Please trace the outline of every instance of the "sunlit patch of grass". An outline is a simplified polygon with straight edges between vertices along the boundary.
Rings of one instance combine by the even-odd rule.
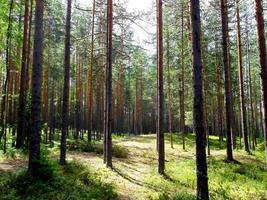
[[[267,170],[265,169],[264,156],[261,145],[258,146],[257,151],[252,152],[252,155],[248,155],[244,150],[234,150],[234,157],[239,162],[226,162],[225,159],[226,151],[223,147],[225,146],[225,142],[220,143],[218,137],[212,136],[210,138],[211,156],[207,157],[208,163],[208,171],[209,183],[210,199],[218,200],[219,199],[234,199],[246,200],[255,199],[266,199],[267,183]],[[182,136],[173,135],[174,143],[174,149],[170,149],[170,135],[166,133],[166,177],[163,177],[157,174],[157,167],[155,164],[149,173],[144,178],[145,183],[159,189],[156,194],[151,193],[151,199],[195,199],[196,185],[196,171],[195,154],[194,135],[189,134],[186,141],[193,141],[187,144],[187,150],[185,151],[181,148]]]
[[[67,148],[69,151],[73,151],[90,152],[94,152],[98,154],[103,154],[103,144],[101,141],[93,142],[90,143],[82,140],[69,140],[67,143]],[[128,149],[122,146],[115,144],[112,147],[112,155],[117,158],[127,158],[129,153]]]

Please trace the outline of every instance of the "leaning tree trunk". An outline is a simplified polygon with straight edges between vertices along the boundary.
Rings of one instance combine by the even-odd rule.
[[[66,19],[66,23],[65,44],[65,48],[64,67],[64,82],[63,95],[62,116],[62,132],[61,136],[60,157],[60,164],[65,164],[66,160],[66,140],[68,128],[69,120],[69,90],[70,84],[69,86],[70,74],[70,41],[71,21],[71,8],[72,0],[68,0]]]
[[[259,53],[260,58],[261,74],[262,85],[263,103],[263,107],[264,111],[263,113],[264,131],[265,141],[265,145],[266,163],[267,161],[267,67],[266,48],[265,30],[264,23],[263,10],[262,1],[260,0],[255,0],[256,4],[256,14],[258,39]]]
[[[229,42],[228,37],[228,17],[227,0],[221,0],[221,8],[222,28],[222,33],[223,39],[222,37],[223,43],[223,58],[225,81],[225,100],[226,106],[225,104],[226,112],[226,124],[227,144],[227,158],[230,162],[231,161],[233,160],[232,139],[232,109],[233,111],[232,107],[231,80],[231,74],[229,58],[228,47]]]
[[[43,37],[43,23],[44,1],[42,0],[36,0],[35,17],[35,28],[34,41],[33,60],[32,83],[32,90],[31,113],[31,131],[29,137],[29,163],[28,170],[29,174],[37,178],[39,174],[40,160],[40,142],[41,138],[40,131],[40,124],[41,104],[40,99],[41,101],[41,85],[42,63],[42,59]]]
[[[206,138],[204,125],[203,94],[203,82],[201,54],[201,36],[200,13],[200,9],[199,0],[191,0],[191,7],[192,39],[193,61],[193,73],[194,95],[194,128],[196,135],[196,154],[197,176],[197,199],[202,200],[209,200],[208,185],[207,169],[206,152],[206,145],[207,141]]]

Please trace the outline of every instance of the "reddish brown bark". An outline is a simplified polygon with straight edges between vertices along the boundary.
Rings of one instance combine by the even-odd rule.
[[[25,135],[24,136],[25,128],[25,121],[26,117],[25,114],[26,94],[25,95],[26,89],[26,76],[27,70],[26,72],[28,53],[28,28],[29,8],[29,0],[25,0],[24,2],[25,6],[24,17],[24,25],[23,40],[22,55],[21,70],[20,75],[21,73],[20,80],[20,89],[19,100],[18,125],[18,129],[16,141],[16,148],[20,148],[24,145],[24,141]]]

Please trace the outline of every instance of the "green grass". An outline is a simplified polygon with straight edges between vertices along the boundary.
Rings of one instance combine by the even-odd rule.
[[[85,165],[82,165],[74,161],[63,167],[56,164],[44,162],[45,170],[43,170],[44,180],[33,180],[23,171],[12,173],[2,173],[0,177],[0,197],[8,200],[33,199],[69,199],[113,199],[117,197],[116,192],[121,195],[122,190],[124,195],[137,199],[168,200],[188,200],[195,199],[196,187],[195,139],[193,134],[186,134],[186,149],[182,150],[182,138],[180,134],[173,134],[174,149],[171,148],[170,141],[170,135],[166,134],[165,140],[166,164],[166,176],[160,176],[157,172],[156,135],[128,136],[117,136],[113,138],[114,143],[113,148],[113,158],[114,170],[107,169],[103,164],[102,158],[94,154],[81,154],[78,152],[94,152],[98,154],[103,154],[103,146],[101,141],[90,143],[78,140],[79,141],[68,140],[68,150],[73,151]],[[267,199],[267,172],[265,160],[263,140],[258,140],[258,145],[255,151],[250,155],[241,149],[234,150],[234,158],[239,162],[234,162],[230,163],[225,161],[226,156],[225,141],[220,143],[218,137],[210,136],[210,143],[211,155],[207,156],[210,200],[262,200]],[[55,155],[58,159],[59,147],[59,143],[55,142],[54,145],[42,145],[42,151],[52,159]],[[0,154],[0,160],[23,158],[26,152],[21,152],[11,149],[9,153],[5,156]]]
[[[103,142],[101,141],[88,143],[88,142],[81,140],[69,140],[67,143],[67,148],[69,151],[73,151],[90,152],[94,152],[98,154],[103,154]],[[119,145],[113,144],[112,149],[112,155],[117,158],[127,158],[129,153],[129,151],[124,147]]]
[[[208,171],[209,183],[210,199],[217,200],[231,199],[234,200],[248,200],[252,199],[259,200],[267,199],[267,169],[265,168],[266,164],[264,162],[264,153],[262,150],[262,144],[259,144],[256,152],[255,150],[251,156],[242,150],[234,151],[234,156],[238,163],[229,163],[225,161],[225,156],[226,150],[219,147],[219,142],[217,137],[210,137],[211,152],[211,156],[208,157]],[[196,173],[195,158],[190,158],[191,154],[194,153],[194,137],[191,133],[186,139],[187,143],[185,152],[180,148],[181,142],[181,137],[176,135],[174,137],[174,143],[180,145],[173,150],[171,150],[169,146],[170,137],[168,134],[165,141],[167,141],[166,146],[167,150],[166,159],[166,177],[159,176],[156,172],[155,168],[150,171],[144,178],[146,184],[159,189],[159,196],[152,194],[151,199],[171,199],[175,200],[182,199],[195,199],[196,183]],[[175,157],[169,155],[169,151],[175,151]]]
[[[0,180],[0,195],[1,199],[6,200],[42,200],[53,199],[64,200],[69,199],[73,200],[90,199],[96,199],[103,200],[116,199],[117,195],[114,188],[111,184],[104,183],[99,179],[97,174],[87,167],[77,162],[71,162],[64,166],[60,166],[53,161],[43,161],[43,165],[41,172],[42,176],[38,179],[31,178],[24,170],[11,173],[2,173]]]

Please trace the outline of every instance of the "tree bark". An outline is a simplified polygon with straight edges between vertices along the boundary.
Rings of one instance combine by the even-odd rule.
[[[108,0],[107,11],[107,39],[107,56],[106,77],[106,117],[105,121],[106,125],[105,127],[106,135],[106,166],[110,168],[112,168],[112,43],[113,23],[113,0]]]
[[[88,141],[91,142],[92,138],[92,126],[93,108],[93,65],[94,47],[94,41],[95,23],[95,10],[96,4],[95,0],[93,0],[93,14],[92,19],[91,42],[90,62],[90,64],[88,76],[88,97]]]
[[[25,0],[24,2],[25,6],[24,17],[24,25],[23,40],[22,55],[20,83],[19,105],[18,127],[18,129],[16,141],[16,148],[20,148],[23,147],[24,143],[25,119],[26,118],[25,113],[26,96],[25,92],[26,84],[26,68],[28,53],[28,46],[27,48],[28,42],[28,28],[29,8],[29,0]]]
[[[169,122],[168,127],[170,135],[170,138],[171,148],[173,148],[173,140],[172,123],[172,100],[171,85],[170,68],[170,39],[169,30],[167,27],[167,74],[168,90],[168,116]]]
[[[163,131],[164,127],[163,123],[164,117],[164,103],[163,82],[163,31],[162,6],[162,0],[157,0],[157,80],[158,84],[157,93],[158,97],[157,106],[158,117],[157,121],[157,125],[158,131],[157,130],[158,136],[158,173],[162,175],[164,175],[165,165],[165,154],[164,133]]]
[[[39,177],[40,159],[40,142],[41,138],[40,131],[40,127],[41,101],[40,103],[41,97],[41,84],[42,64],[42,60],[43,38],[43,24],[44,0],[36,0],[35,17],[35,28],[34,41],[33,60],[32,83],[32,90],[31,113],[31,131],[29,137],[29,161],[28,170],[29,174],[35,177]]]
[[[203,76],[202,72],[203,70],[201,58],[201,28],[200,9],[199,0],[191,0],[191,13],[192,39],[193,61],[193,81],[194,87],[193,91],[194,95],[194,128],[196,136],[196,154],[197,176],[197,199],[202,200],[204,199],[207,200],[209,199],[208,184],[207,167],[206,154],[206,143],[207,143],[204,125],[203,94]]]
[[[182,134],[183,150],[185,150],[185,145],[186,147],[185,140],[185,108],[184,101],[185,97],[184,92],[185,88],[184,77],[184,70],[185,72],[184,65],[184,41],[185,43],[184,36],[184,2],[182,2],[182,6],[181,7],[182,11],[181,15],[182,14],[181,40],[181,71],[179,75],[180,88],[179,89],[179,101],[180,113],[180,130]],[[189,35],[191,35],[190,33]],[[189,26],[190,28],[190,25]]]
[[[226,124],[227,144],[227,160],[231,161],[233,160],[232,133],[232,109],[233,111],[232,107],[231,80],[231,74],[229,58],[228,45],[229,45],[228,34],[228,17],[227,0],[220,0],[221,2],[221,11],[222,25],[223,55],[224,72],[225,78],[225,100],[226,106],[225,104],[226,114]]]
[[[70,84],[69,86],[70,76],[70,41],[71,21],[71,10],[72,0],[67,0],[67,6],[66,23],[65,44],[64,66],[64,82],[63,95],[62,116],[62,131],[61,135],[60,156],[60,164],[64,165],[66,162],[66,139],[68,130],[69,118],[69,90]]]
[[[257,35],[259,51],[260,64],[261,68],[261,75],[262,85],[263,105],[263,114],[264,130],[265,144],[266,164],[267,162],[267,67],[266,48],[266,42],[265,33],[264,20],[263,11],[262,0],[255,0],[256,6],[256,11],[257,31]]]
[[[247,120],[247,116],[245,102],[244,86],[243,75],[243,68],[242,49],[241,34],[240,19],[239,4],[239,0],[236,0],[236,8],[237,28],[237,44],[238,64],[238,68],[239,82],[240,102],[240,116],[241,124],[242,130],[241,128],[242,133],[245,151],[250,152],[249,148],[248,137]]]

